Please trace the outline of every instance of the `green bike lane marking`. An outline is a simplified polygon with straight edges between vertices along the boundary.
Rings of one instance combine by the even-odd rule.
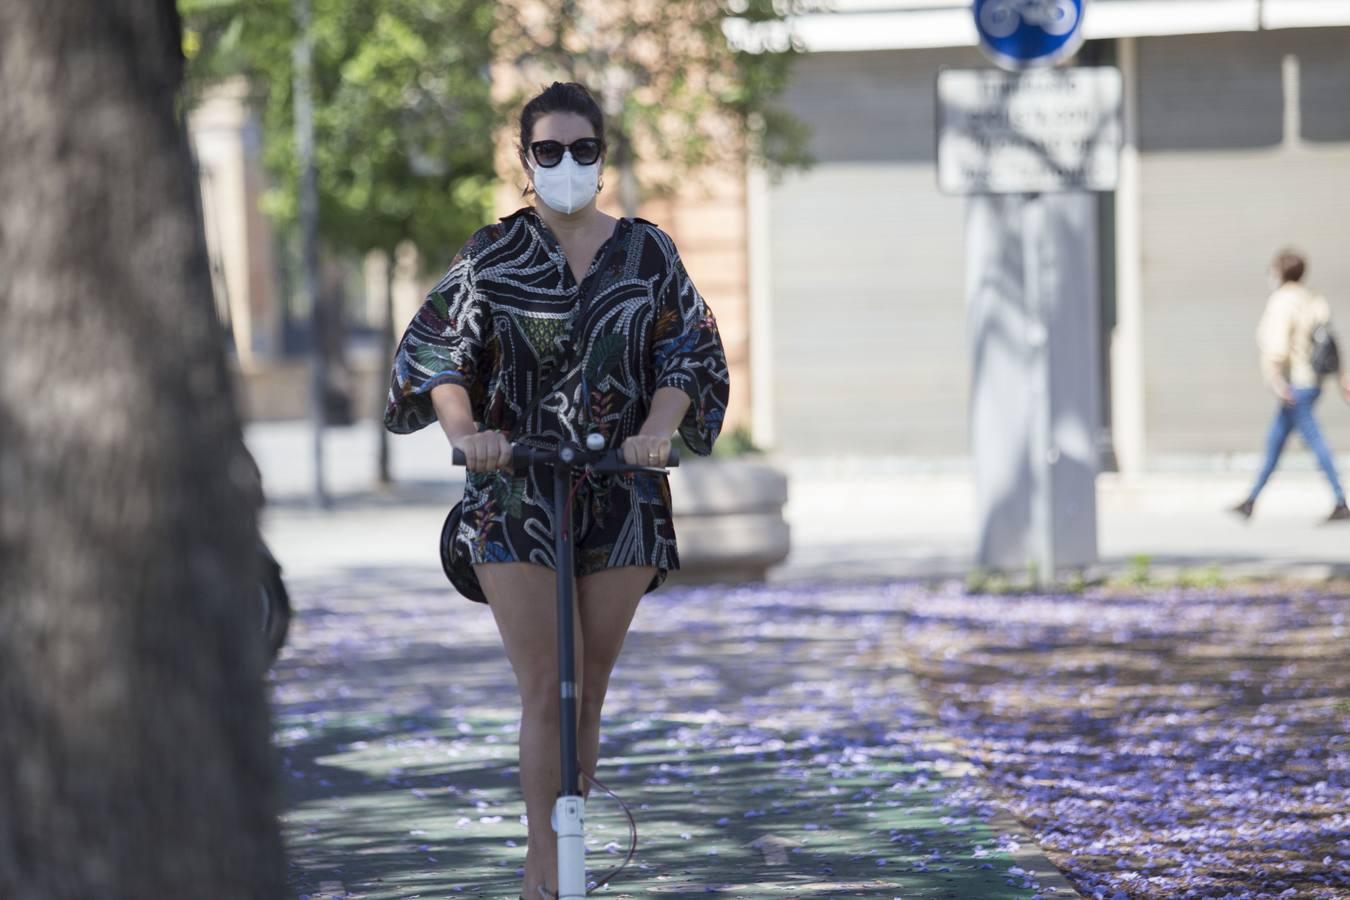
[[[618,898],[669,895],[955,898],[1031,898],[1016,856],[1001,847],[998,828],[970,810],[946,806],[942,799],[960,780],[945,760],[916,760],[908,747],[856,747],[842,755],[822,750],[808,735],[782,734],[768,748],[683,746],[677,737],[698,717],[626,717],[611,723],[602,778],[628,802],[638,819],[639,847],[635,861],[601,894]],[[517,897],[524,839],[515,763],[515,715],[480,713],[440,722],[431,717],[329,717],[322,725],[280,722],[290,811],[285,815],[294,896],[360,898]],[[619,864],[628,843],[627,823],[611,799],[596,794],[588,814],[588,864],[593,874]]]

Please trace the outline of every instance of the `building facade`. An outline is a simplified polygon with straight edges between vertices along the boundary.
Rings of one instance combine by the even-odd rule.
[[[816,167],[772,184],[762,172],[707,172],[678,197],[644,203],[640,213],[673,233],[694,279],[717,313],[729,354],[733,387],[728,429],[749,424],[756,442],[791,456],[852,456],[944,461],[970,456],[970,339],[965,248],[967,201],[937,190],[935,78],[942,67],[983,67],[968,0],[835,0],[828,11],[802,17],[791,26],[804,49],[784,103],[813,129]],[[1089,0],[1080,63],[1118,66],[1126,77],[1126,138],[1119,190],[1097,196],[1102,278],[1099,313],[1104,457],[1126,471],[1219,461],[1256,454],[1274,402],[1258,377],[1253,333],[1268,291],[1266,267],[1275,250],[1290,244],[1308,252],[1311,283],[1328,295],[1345,335],[1350,334],[1350,0]],[[305,396],[281,397],[303,359],[282,359],[282,316],[272,232],[256,204],[263,188],[257,128],[236,85],[229,85],[192,114],[192,131],[202,172],[206,226],[222,313],[232,327],[253,415],[303,415]],[[1329,396],[1322,416],[1333,447],[1350,454],[1350,411]],[[503,154],[500,214],[521,204],[519,164]],[[399,320],[406,320],[421,298],[408,264],[398,282]],[[371,276],[372,311],[382,306],[382,276]],[[372,383],[383,375],[373,362],[358,373]],[[601,205],[618,213],[615,193],[606,190]]]
[[[1275,402],[1257,373],[1254,332],[1266,298],[1268,262],[1280,247],[1296,245],[1311,257],[1309,282],[1328,295],[1344,334],[1350,330],[1350,1],[1319,0],[1089,0],[1080,63],[1118,66],[1126,82],[1125,146],[1119,190],[1097,196],[1103,277],[1100,304],[1105,451],[1125,471],[1203,463],[1256,453]],[[968,0],[839,0],[829,11],[797,20],[794,31],[804,50],[785,103],[814,130],[815,169],[774,184],[751,172],[747,192],[753,419],[757,439],[793,456],[851,455],[941,459],[969,455],[969,356],[964,238],[967,200],[939,193],[936,176],[936,77],[942,67],[983,67]],[[1332,396],[1322,406],[1332,446],[1350,453],[1350,410]]]

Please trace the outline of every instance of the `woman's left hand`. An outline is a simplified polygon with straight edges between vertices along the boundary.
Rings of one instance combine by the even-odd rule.
[[[622,452],[625,463],[629,465],[653,467],[664,467],[668,460],[671,447],[671,439],[657,436],[639,434],[628,438],[622,445]]]

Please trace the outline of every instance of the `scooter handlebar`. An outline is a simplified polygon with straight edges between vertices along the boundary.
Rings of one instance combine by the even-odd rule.
[[[542,450],[516,444],[512,448],[512,468],[523,468],[532,465],[553,465],[562,462],[579,467],[589,466],[601,472],[659,471],[663,468],[678,467],[680,459],[678,450],[672,447],[664,466],[658,467],[633,466],[624,462],[621,450],[611,449],[595,453],[576,448],[570,448],[574,454],[572,460],[561,460],[562,450]],[[452,448],[452,463],[457,466],[465,466],[468,461],[460,448]]]
[[[533,461],[531,457],[532,452],[530,448],[512,445],[512,467],[520,467],[528,465]],[[467,466],[467,460],[463,450],[459,448],[452,448],[452,464],[456,466]]]

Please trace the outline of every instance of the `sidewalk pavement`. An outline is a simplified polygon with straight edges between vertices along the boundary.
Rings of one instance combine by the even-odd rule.
[[[767,585],[726,588],[670,587],[645,600],[614,679],[600,777],[633,804],[641,835],[638,860],[606,894],[617,897],[720,895],[961,898],[1074,896],[1071,887],[1017,824],[998,812],[984,785],[971,776],[902,667],[905,610],[888,608],[867,581],[962,577],[973,564],[974,502],[968,477],[805,462],[787,464],[794,552]],[[443,515],[460,489],[440,435],[431,430],[393,441],[396,490],[373,491],[374,431],[360,428],[333,431],[328,444],[333,510],[311,506],[308,436],[304,425],[254,425],[247,433],[270,497],[263,530],[284,566],[298,612],[291,638],[273,674],[278,735],[287,776],[287,829],[294,897],[513,897],[524,844],[514,765],[516,706],[511,677],[487,610],[451,595],[438,568],[436,541]],[[1243,524],[1221,513],[1241,496],[1244,478],[1230,475],[1159,475],[1132,482],[1103,477],[1099,506],[1102,558],[1113,568],[1146,554],[1155,568],[1201,569],[1218,564],[1226,576],[1326,577],[1344,572],[1346,534],[1314,523],[1331,507],[1314,475],[1278,477],[1252,523]],[[617,864],[628,833],[613,804],[598,800],[592,812],[592,868]]]
[[[1211,572],[1226,580],[1250,578],[1325,580],[1350,574],[1350,523],[1322,524],[1334,504],[1329,489],[1317,473],[1297,471],[1277,474],[1260,499],[1255,517],[1246,522],[1226,511],[1245,497],[1250,478],[1242,473],[1161,473],[1129,478],[1109,474],[1098,477],[1098,563],[1088,574],[1116,575],[1145,568],[1158,580],[1173,580],[1181,575]],[[977,520],[973,479],[963,474],[815,475],[807,463],[789,465],[789,505],[786,513],[793,530],[793,555],[774,577],[779,580],[874,578],[925,579],[964,578],[974,570]]]
[[[1245,496],[1251,473],[1236,471],[1171,472],[1128,478],[1103,474],[1098,485],[1099,572],[1122,572],[1147,564],[1151,574],[1164,579],[1217,567],[1223,578],[1261,577],[1323,580],[1350,574],[1350,523],[1320,525],[1332,504],[1328,487],[1297,453],[1290,453],[1290,470],[1277,472],[1249,523],[1224,512]],[[793,530],[793,550],[788,562],[771,574],[774,582],[965,578],[974,568],[976,520],[973,479],[961,470],[923,471],[890,462],[796,460],[783,463],[789,477],[789,503],[784,513]],[[327,440],[327,481],[337,500],[335,514],[321,513],[312,507],[312,470],[308,428],[303,422],[251,425],[246,436],[261,466],[271,506],[263,522],[267,533],[284,542],[286,568],[297,573],[347,551],[409,565],[435,558],[434,542],[445,513],[461,491],[460,473],[448,464],[443,436],[435,429],[390,438],[397,488],[384,494],[374,491],[375,430],[369,426],[330,430]]]
[[[631,806],[639,828],[637,859],[603,894],[617,898],[719,896],[747,900],[783,896],[971,900],[1078,896],[1021,827],[996,808],[920,699],[914,679],[901,665],[904,613],[875,590],[838,587],[667,588],[644,601],[610,686],[599,777]],[[489,611],[450,594],[438,572],[347,564],[291,582],[298,613],[293,637],[273,672],[274,709],[284,771],[290,896],[311,898],[515,898],[525,848],[514,751],[519,704]],[[618,865],[628,847],[628,827],[615,802],[599,796],[589,805],[588,852],[592,874]]]

